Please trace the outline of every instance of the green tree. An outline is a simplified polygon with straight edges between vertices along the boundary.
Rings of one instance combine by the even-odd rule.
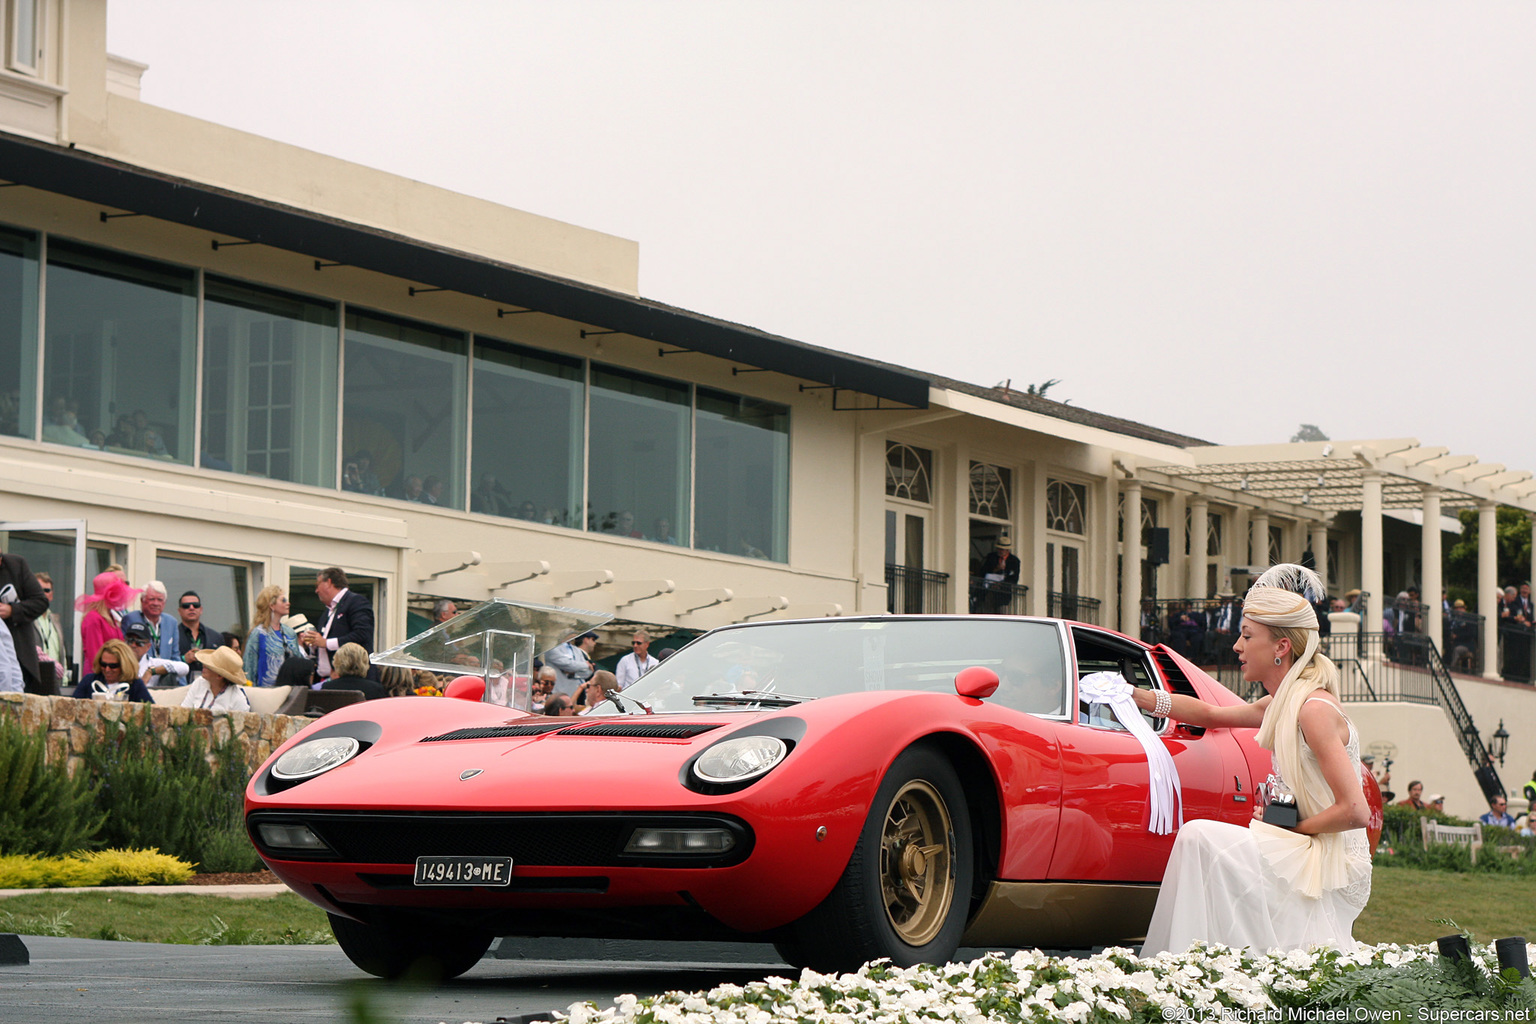
[[[1477,570],[1479,546],[1478,515],[1477,509],[1461,509],[1458,514],[1463,530],[1461,539],[1451,546],[1445,556],[1444,577],[1451,597],[1465,599],[1469,610],[1485,614],[1489,611],[1484,601],[1492,601],[1492,595],[1478,593]],[[1496,532],[1497,539],[1496,582],[1500,587],[1529,580],[1531,573],[1531,525],[1526,513],[1514,508],[1501,506],[1497,509]]]

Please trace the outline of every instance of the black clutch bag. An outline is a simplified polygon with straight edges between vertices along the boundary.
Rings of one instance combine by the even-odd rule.
[[[1286,803],[1272,802],[1265,807],[1262,820],[1268,824],[1286,828],[1295,828],[1299,821],[1299,814],[1295,803]]]

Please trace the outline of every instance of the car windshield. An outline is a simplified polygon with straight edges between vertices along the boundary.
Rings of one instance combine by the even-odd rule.
[[[912,690],[953,693],[955,674],[970,666],[984,666],[998,673],[1001,685],[989,702],[1036,714],[1057,715],[1065,712],[1066,672],[1061,635],[1055,623],[978,617],[917,619],[882,617],[875,619],[835,619],[729,627],[709,633],[685,647],[619,694],[619,699],[598,705],[595,714],[654,712],[707,713],[753,707],[783,707],[811,699],[862,691]]]

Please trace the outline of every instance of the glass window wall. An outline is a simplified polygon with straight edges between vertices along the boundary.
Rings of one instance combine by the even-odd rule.
[[[192,270],[58,240],[49,239],[46,319],[44,440],[190,464],[193,446],[196,306],[195,279]]]
[[[579,359],[534,350],[491,339],[477,338],[475,348],[472,452],[474,484],[470,494],[470,509],[474,512],[580,528],[584,521],[582,505],[584,394],[584,365]]]
[[[164,583],[169,595],[166,604],[166,614],[180,618],[178,598],[186,590],[196,591],[201,601],[201,625],[224,634],[237,634],[243,643],[250,629],[251,596],[250,592],[251,568],[245,564],[202,559],[161,553],[156,558],[156,577]]]
[[[202,463],[206,467],[318,486],[336,486],[336,397],[339,336],[336,306],[208,276],[204,286],[204,367]]]
[[[36,349],[38,302],[38,241],[34,234],[0,228],[0,434],[33,438],[36,426]]]
[[[631,537],[657,540],[663,532],[686,545],[691,534],[688,519],[690,480],[690,394],[688,385],[620,369],[591,366],[588,529]]]
[[[384,494],[402,499],[463,509],[466,458],[467,346],[465,336],[425,325],[374,314],[348,311],[346,322],[342,444],[346,466],[368,462]]]
[[[703,549],[787,562],[789,411],[786,406],[699,387],[696,399],[696,546]]]

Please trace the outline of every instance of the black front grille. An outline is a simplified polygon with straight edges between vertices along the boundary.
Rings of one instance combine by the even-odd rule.
[[[484,887],[492,890],[523,893],[556,894],[580,893],[587,894],[601,894],[607,891],[610,880],[605,876],[570,876],[566,877],[514,877],[510,885],[503,887]],[[416,888],[412,874],[394,874],[358,873],[358,879],[375,888],[386,890],[410,890]]]
[[[574,723],[558,720],[535,723],[511,724],[497,726],[466,728],[447,733],[424,737],[420,742],[430,742],[532,736],[570,727]]]
[[[719,728],[720,723],[645,723],[613,722],[575,728],[562,733],[561,737],[576,738],[597,736],[608,737],[675,739],[686,739]]]
[[[752,847],[751,831],[736,819],[728,817],[650,814],[623,815],[575,814],[387,814],[328,812],[256,812],[249,817],[250,832],[261,848],[278,859],[324,859],[356,863],[414,865],[419,856],[511,856],[516,865],[588,867],[679,862],[674,858],[624,854],[623,848],[635,827],[692,828],[726,827],[738,836],[735,848],[720,857],[687,856],[684,860],[695,865],[720,865],[742,861]],[[290,851],[272,852],[260,842],[259,823],[265,820],[307,824],[336,855],[296,856]]]

